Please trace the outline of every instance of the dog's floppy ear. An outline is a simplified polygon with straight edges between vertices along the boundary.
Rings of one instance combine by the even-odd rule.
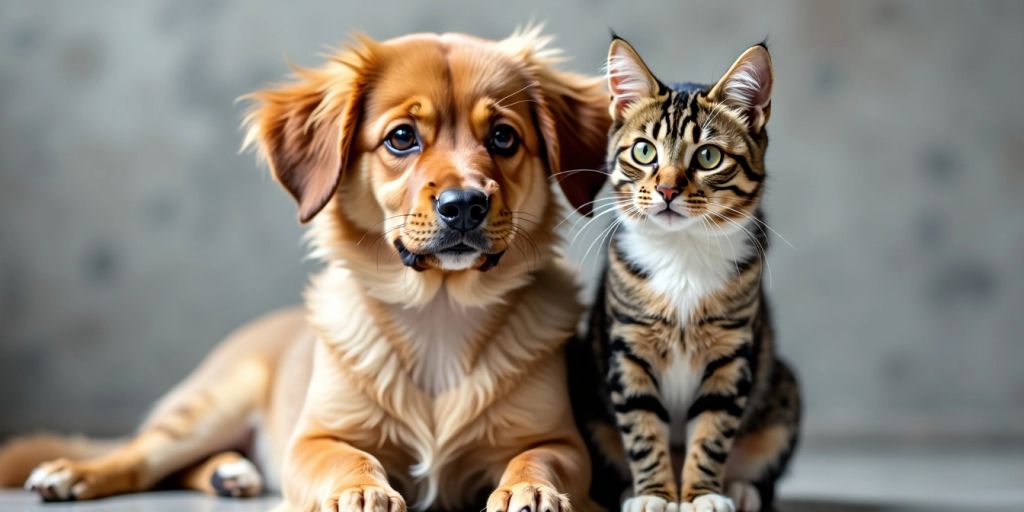
[[[540,35],[540,29],[536,27],[517,32],[501,43],[530,65],[527,73],[536,83],[527,89],[536,108],[537,121],[545,147],[549,170],[560,186],[569,202],[576,211],[587,216],[592,212],[592,202],[605,182],[608,173],[604,171],[608,129],[611,121],[608,114],[609,98],[600,78],[591,78],[555,69],[554,65],[560,61],[558,51],[544,48],[551,39]]]
[[[363,86],[362,80],[369,50],[369,40],[360,40],[364,44],[358,49],[346,50],[333,57],[323,66],[313,69],[294,69],[296,81],[274,88],[257,91],[241,98],[253,103],[243,123],[247,132],[243,148],[258,144],[261,153],[268,163],[274,177],[294,198],[298,204],[300,222],[305,223],[312,219],[333,197],[346,166],[351,145],[356,133]]]
[[[538,117],[547,153],[549,169],[573,208],[581,214],[589,216],[593,210],[592,203],[605,182],[608,174],[604,171],[608,128],[610,124],[608,113],[609,99],[600,82],[577,75],[563,72],[550,72],[547,77],[542,77],[540,87],[544,95],[544,104],[538,104]]]

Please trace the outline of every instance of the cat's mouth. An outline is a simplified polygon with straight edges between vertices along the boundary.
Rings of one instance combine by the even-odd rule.
[[[683,211],[677,210],[666,204],[666,206],[654,213],[649,215],[654,225],[673,231],[686,228],[697,222],[699,215],[691,215]]]
[[[660,217],[668,219],[673,219],[678,218],[680,219],[689,217],[685,214],[674,210],[669,206],[665,206],[664,208],[655,214],[656,217]]]

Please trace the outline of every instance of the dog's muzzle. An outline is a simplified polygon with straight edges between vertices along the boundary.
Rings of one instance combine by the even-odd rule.
[[[432,254],[419,254],[411,252],[400,239],[396,239],[394,245],[403,264],[419,272],[426,271],[429,267],[430,259],[434,258]],[[480,271],[486,271],[496,266],[500,261],[505,252],[501,252],[481,255],[481,260],[476,269]]]

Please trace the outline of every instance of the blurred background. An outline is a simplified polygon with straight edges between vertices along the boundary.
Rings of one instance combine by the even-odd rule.
[[[241,154],[237,96],[286,77],[288,63],[316,65],[327,48],[342,44],[354,29],[382,39],[418,31],[461,31],[498,39],[531,20],[542,21],[571,59],[565,66],[584,73],[600,73],[611,27],[634,43],[656,73],[666,80],[713,81],[750,45],[767,37],[776,67],[766,208],[775,235],[768,278],[782,352],[798,368],[807,398],[806,435],[809,445],[1014,443],[1024,440],[1024,129],[1024,3],[1014,1],[960,2],[919,1],[653,2],[584,1],[448,2],[308,2],[171,0],[142,2],[3,2],[0,6],[0,435],[45,429],[107,435],[128,433],[158,396],[182,378],[229,330],[273,308],[298,302],[309,272],[294,205],[250,154]],[[570,249],[579,260],[597,231],[592,229]]]

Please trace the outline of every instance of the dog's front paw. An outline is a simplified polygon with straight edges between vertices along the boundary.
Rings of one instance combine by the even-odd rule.
[[[488,500],[486,508],[487,512],[567,512],[571,511],[570,503],[567,495],[558,493],[556,489],[543,484],[525,483],[519,483],[513,485],[500,487],[492,493]]]
[[[250,497],[259,496],[263,491],[263,481],[260,472],[249,460],[244,458],[224,463],[217,466],[209,481],[216,495],[226,497]]]
[[[679,505],[660,496],[642,495],[628,498],[623,503],[622,508],[622,512],[679,512]]]
[[[361,485],[340,490],[325,503],[321,505],[321,512],[406,512],[406,505],[404,499],[396,492],[388,487],[372,485]]]
[[[725,496],[717,494],[705,494],[695,498],[690,502],[686,502],[681,505],[680,512],[736,512],[735,506],[732,500]]]
[[[89,484],[86,472],[77,464],[65,459],[58,459],[40,465],[34,469],[24,484],[25,489],[35,492],[45,501],[68,501],[86,497]]]

